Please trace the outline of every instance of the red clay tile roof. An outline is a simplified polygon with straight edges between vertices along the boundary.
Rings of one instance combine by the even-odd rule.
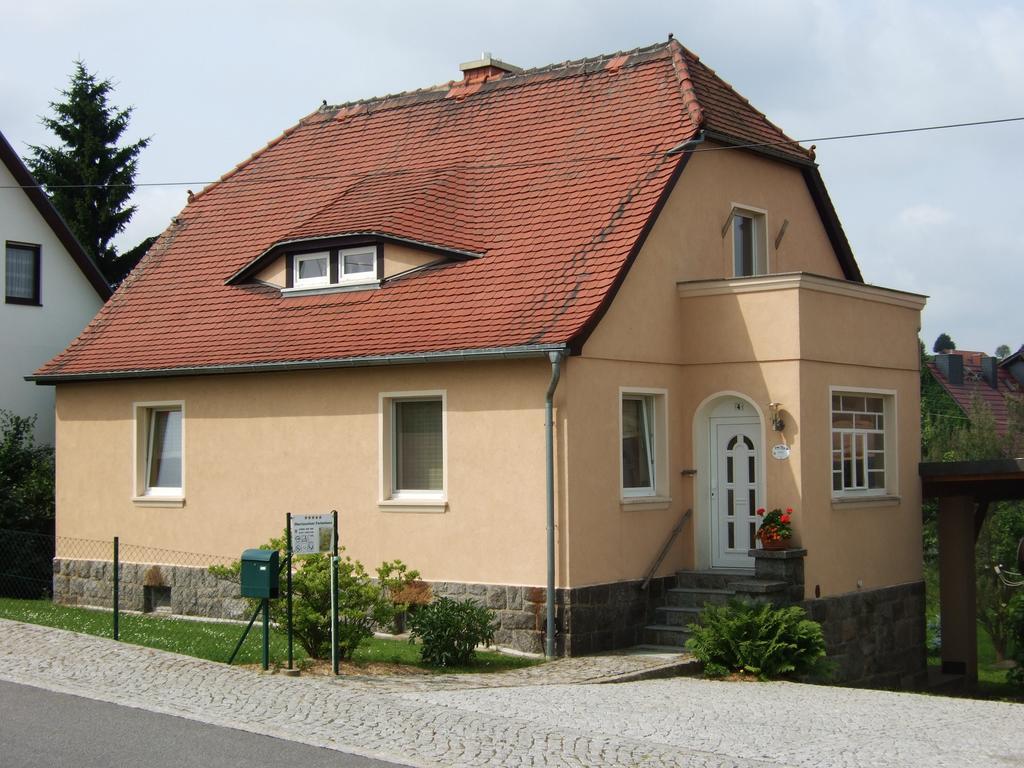
[[[686,155],[665,153],[706,128],[743,142],[773,142],[788,159],[810,165],[810,157],[676,41],[624,53],[317,110],[193,199],[80,337],[36,374],[43,379],[311,363],[459,351],[554,347],[574,343],[598,318],[616,290]],[[227,280],[274,244],[296,238],[367,231],[482,254],[482,258],[448,262],[384,284],[379,290],[286,297],[270,286],[226,284]]]
[[[1009,417],[1007,398],[1024,396],[1021,386],[1005,368],[1000,367],[996,368],[998,389],[991,387],[982,376],[981,360],[985,353],[963,350],[953,351],[963,358],[963,385],[952,385],[933,361],[926,364],[934,377],[950,395],[965,414],[969,414],[976,400],[980,400],[991,411],[997,430],[1001,433],[1006,433]]]

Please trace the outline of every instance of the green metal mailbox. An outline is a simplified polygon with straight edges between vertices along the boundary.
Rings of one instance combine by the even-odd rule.
[[[279,552],[275,550],[247,549],[241,555],[241,596],[246,597],[275,599],[279,597]]]

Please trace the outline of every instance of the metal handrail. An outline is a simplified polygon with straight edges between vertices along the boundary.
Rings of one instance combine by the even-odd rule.
[[[646,590],[655,573],[660,566],[672,544],[682,529],[687,520],[692,515],[692,509],[687,509],[682,515],[680,519],[671,532],[669,536],[656,559],[649,570],[641,586],[641,590]]]

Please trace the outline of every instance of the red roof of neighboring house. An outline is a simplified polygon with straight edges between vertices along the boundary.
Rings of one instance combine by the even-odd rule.
[[[934,362],[929,361],[927,365],[933,376],[950,395],[965,414],[969,414],[976,400],[987,406],[993,417],[997,429],[1001,434],[1006,431],[1009,418],[1007,403],[1008,397],[1022,397],[1022,387],[1011,374],[1004,368],[997,366],[996,372],[998,388],[992,388],[984,378],[982,372],[982,358],[987,356],[983,353],[963,350],[956,350],[949,353],[960,355],[963,361],[963,383],[959,385],[951,384]]]
[[[312,365],[350,364],[396,357],[541,350],[579,344],[606,309],[688,155],[666,152],[706,130],[737,143],[771,143],[766,151],[802,166],[848,278],[861,279],[827,197],[814,190],[821,180],[808,152],[795,144],[675,40],[648,49],[434,87],[315,111],[194,198],[73,345],[36,373],[41,380]],[[276,287],[227,281],[273,245],[296,238],[370,232],[479,256],[432,266],[373,290],[284,297]]]

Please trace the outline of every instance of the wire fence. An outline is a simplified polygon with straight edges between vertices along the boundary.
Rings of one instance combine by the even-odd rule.
[[[237,572],[231,568],[238,558],[233,556],[188,552],[122,542],[116,537],[106,540],[66,537],[26,531],[0,529],[0,597],[24,599],[50,599],[59,604],[114,608],[116,601],[122,610],[145,612],[171,612],[233,619],[239,609],[229,603],[239,597]],[[211,566],[221,566],[212,573]]]

